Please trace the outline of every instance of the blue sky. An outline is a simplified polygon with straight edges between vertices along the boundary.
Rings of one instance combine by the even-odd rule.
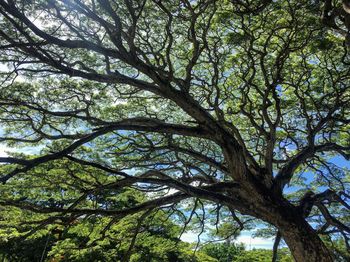
[[[272,249],[274,241],[273,237],[270,239],[266,239],[258,237],[253,237],[252,234],[254,234],[254,231],[242,231],[240,235],[234,242],[237,243],[243,243],[248,251],[254,248],[259,249]],[[197,233],[191,232],[187,232],[182,235],[181,240],[188,242],[193,243],[197,242],[198,238],[197,237]]]

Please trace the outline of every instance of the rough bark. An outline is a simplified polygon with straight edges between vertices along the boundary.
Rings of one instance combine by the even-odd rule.
[[[296,262],[330,262],[334,260],[330,252],[319,237],[316,232],[302,216],[298,209],[289,207],[290,208],[281,208],[279,214],[276,215],[272,214],[269,215],[272,220],[274,220],[273,223],[278,229],[282,237],[285,241],[289,248]]]
[[[273,247],[273,253],[272,262],[276,262],[278,257],[278,253],[277,255],[279,244],[280,244],[281,236],[280,232],[278,231],[276,235],[275,240]]]
[[[280,227],[281,233],[285,241],[290,249],[292,254],[294,258],[297,262],[312,262],[316,261],[321,262],[327,262],[334,261],[329,251],[318,236],[310,226],[306,222],[302,224],[291,224],[284,227]]]
[[[264,220],[277,228],[281,236],[285,241],[289,248],[296,262],[329,262],[334,261],[331,253],[321,240],[316,232],[304,218],[302,210],[298,207],[294,206],[281,196],[276,196],[266,191],[261,191],[259,196],[251,192],[250,197],[249,214]]]

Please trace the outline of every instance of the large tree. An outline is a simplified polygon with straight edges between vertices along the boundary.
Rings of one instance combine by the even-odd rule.
[[[332,234],[343,237],[349,251],[349,178],[344,162],[349,158],[350,140],[349,117],[350,84],[348,45],[349,15],[347,11],[348,1],[335,1],[283,0],[179,1],[141,0],[67,0],[57,1],[26,0],[20,1],[0,0],[2,82],[0,96],[1,141],[11,146],[34,148],[36,156],[16,155],[0,158],[3,165],[0,179],[4,186],[18,189],[11,194],[2,194],[0,204],[52,215],[52,219],[58,216],[74,216],[101,215],[115,219],[140,212],[161,208],[180,209],[183,202],[193,201],[191,216],[204,223],[206,215],[204,204],[217,205],[216,211],[229,210],[233,223],[242,228],[241,214],[266,221],[277,230],[276,245],[281,238],[287,243],[296,261],[332,261],[332,256],[318,234]],[[21,196],[20,181],[45,166],[50,173],[49,162],[63,160],[103,171],[107,179],[83,180],[72,171],[70,176],[85,185],[76,192],[76,197],[54,205],[45,205],[38,195]],[[128,187],[148,192],[147,201],[126,207],[99,205],[90,208],[79,204],[90,198],[102,196],[108,191]],[[299,188],[299,194],[288,195]]]

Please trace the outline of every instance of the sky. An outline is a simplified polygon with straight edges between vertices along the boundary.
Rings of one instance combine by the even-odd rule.
[[[4,157],[8,156],[8,153],[14,152],[27,154],[36,153],[41,148],[39,147],[31,147],[15,148],[11,148],[5,145],[0,143],[0,157]]]
[[[0,144],[0,157],[6,157],[8,154],[6,152],[12,151],[14,150],[10,150],[12,149],[2,144]]]
[[[252,234],[254,234],[254,231],[242,231],[240,235],[238,237],[234,242],[238,244],[239,243],[243,243],[248,251],[254,248],[257,249],[272,249],[274,241],[273,237],[270,239],[266,239],[258,237],[252,237]],[[197,242],[198,238],[197,239],[197,234],[193,232],[187,232],[182,235],[181,240],[187,242],[193,243]]]

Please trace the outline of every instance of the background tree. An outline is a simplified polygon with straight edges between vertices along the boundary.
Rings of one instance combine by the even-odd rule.
[[[0,216],[0,256],[5,261],[160,261],[215,261],[215,259],[207,256],[202,252],[194,253],[191,244],[183,242],[178,238],[182,228],[166,218],[170,215],[162,210],[147,210],[143,213],[127,216],[121,219],[91,214],[81,217],[73,215],[63,216],[42,213],[38,214],[29,210],[22,210],[14,206],[7,206],[2,208]],[[57,161],[35,170],[35,172],[14,178],[18,184],[2,188],[2,195],[17,195],[17,197],[30,198],[32,202],[37,194],[41,205],[52,208],[63,205],[71,199],[75,199],[76,191],[86,191],[86,182],[91,180],[100,181],[107,178],[96,169],[84,167],[64,161]],[[130,189],[117,189],[101,192],[97,195],[90,194],[85,200],[79,203],[79,207],[90,208],[101,206],[112,208],[125,208],[133,206],[146,200],[145,193]],[[75,179],[71,178],[71,171],[74,175]]]
[[[85,184],[75,195],[62,201],[54,197],[47,203],[41,194],[22,196],[18,193],[2,194],[0,204],[19,208],[55,217],[83,217],[93,215],[118,219],[149,210],[167,209],[186,224],[195,217],[200,224],[224,210],[239,230],[245,226],[246,220],[241,221],[236,213],[260,219],[272,225],[287,244],[296,261],[332,261],[332,254],[317,234],[340,235],[349,250],[349,204],[348,169],[335,164],[338,159],[349,159],[349,58],[345,38],[336,29],[347,30],[347,14],[337,15],[330,25],[322,23],[321,17],[329,14],[329,1],[242,1],[133,1],[81,0],[49,1],[0,1],[1,61],[7,65],[2,74],[0,101],[1,141],[16,147],[34,146],[39,156],[30,155],[2,157],[2,191],[9,187],[21,191],[21,176],[32,177],[31,172],[44,167],[49,174],[51,161],[67,161],[97,169],[104,173],[104,179],[79,180],[74,170],[69,173],[73,182]],[[91,198],[105,197],[115,190],[129,187],[147,192],[148,196],[142,203],[132,203],[128,206],[99,205],[95,206],[81,205]],[[299,196],[289,196],[290,186],[297,185],[304,177],[308,182]],[[332,1],[332,8],[343,8],[341,1]],[[313,181],[321,182],[324,186],[309,187]],[[189,211],[181,212],[185,202]],[[55,177],[50,183],[55,187]]]
[[[243,244],[239,244],[237,245],[233,243],[208,243],[201,248],[200,251],[212,257],[217,259],[220,262],[227,262],[236,261],[238,256],[242,253],[243,253],[245,248]]]
[[[246,251],[242,252],[234,261],[241,262],[248,262],[252,261],[257,262],[268,262],[272,260],[273,255],[271,250],[257,249],[252,249],[254,250]],[[278,259],[275,261],[284,262],[292,262],[293,260],[289,253],[287,249],[280,249],[278,253]]]

